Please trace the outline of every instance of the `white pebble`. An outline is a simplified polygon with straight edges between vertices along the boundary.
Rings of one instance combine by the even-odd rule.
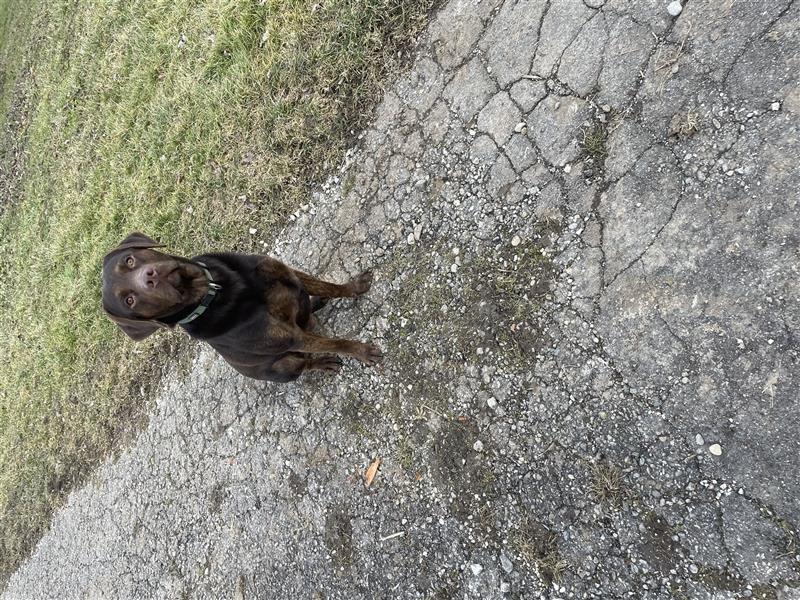
[[[516,235],[512,238],[511,243],[511,245],[515,247],[519,245],[521,242],[521,238],[517,235]]]
[[[470,565],[471,572],[472,570],[473,575],[477,576],[480,575],[483,570],[483,569],[482,565],[475,563],[474,563]]]
[[[495,398],[491,397],[487,399],[487,403],[488,407],[492,409],[496,408],[497,404],[497,402]]]
[[[411,233],[409,233],[407,237],[407,241],[408,245],[414,245],[416,241],[413,232]]]
[[[249,233],[252,235],[256,234],[257,230],[256,228],[251,228],[253,227],[249,228]]]
[[[682,6],[680,1],[676,0],[670,3],[667,7],[667,11],[671,16],[676,17],[682,12]]]
[[[721,456],[722,454],[722,449],[720,445],[721,444],[713,444],[709,447],[709,451],[712,455],[717,456]]]
[[[521,133],[525,128],[527,123],[523,122],[519,122],[515,127],[514,131],[517,133]]]
[[[481,452],[483,449],[483,445],[482,441],[478,440],[473,444],[473,449],[477,452]]]
[[[705,443],[704,439],[702,435],[698,433],[696,436],[695,440],[697,444],[697,445],[701,446]]]
[[[781,106],[780,102],[773,102],[770,107],[772,111],[776,111],[780,110]]]
[[[568,174],[570,173],[572,168],[570,164],[566,164],[563,168],[564,172]]]

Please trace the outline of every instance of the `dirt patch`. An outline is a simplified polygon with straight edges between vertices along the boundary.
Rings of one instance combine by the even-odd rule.
[[[352,525],[350,516],[345,507],[341,506],[334,506],[329,511],[325,520],[324,543],[330,554],[331,558],[338,568],[343,569],[349,568],[353,564],[354,554]]]
[[[23,176],[25,171],[26,159],[25,151],[31,104],[31,93],[30,89],[33,82],[31,71],[27,69],[15,83],[10,106],[5,118],[3,130],[0,134],[0,213],[17,203],[22,194]]]

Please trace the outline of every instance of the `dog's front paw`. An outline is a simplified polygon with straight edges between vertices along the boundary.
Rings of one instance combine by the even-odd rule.
[[[348,285],[354,296],[357,296],[366,293],[371,287],[373,279],[373,272],[371,271],[366,271],[350,281]]]
[[[376,345],[365,343],[361,345],[361,350],[359,354],[356,358],[368,366],[373,366],[382,360],[383,356],[382,352]]]

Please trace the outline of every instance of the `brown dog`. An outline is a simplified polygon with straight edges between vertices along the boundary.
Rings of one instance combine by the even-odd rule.
[[[327,298],[360,296],[371,288],[372,274],[369,270],[344,285],[322,281],[266,256],[225,253],[204,254],[190,259],[169,255],[152,249],[164,246],[140,233],[132,233],[104,258],[102,296],[104,312],[132,339],[141,340],[160,328],[181,325],[191,336],[208,342],[237,371],[251,378],[282,382],[294,380],[306,370],[337,372],[342,360],[333,356],[318,356],[322,353],[348,354],[369,365],[374,365],[383,357],[375,345],[348,340],[327,338],[309,333],[315,322],[312,312],[322,307]]]

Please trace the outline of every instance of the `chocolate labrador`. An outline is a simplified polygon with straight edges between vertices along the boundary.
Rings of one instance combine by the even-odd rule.
[[[370,290],[373,272],[367,271],[343,285],[326,282],[290,267],[268,256],[230,253],[210,253],[187,259],[153,250],[163,245],[140,233],[132,233],[103,258],[102,299],[104,311],[133,340],[142,340],[160,328],[183,327],[190,336],[206,341],[232,366],[242,374],[257,379],[284,382],[292,381],[305,371],[337,372],[342,363],[340,358],[323,354],[347,354],[368,365],[374,365],[383,357],[375,345],[355,341],[322,337],[311,332],[315,324],[314,312],[325,304],[328,298],[358,296]]]

